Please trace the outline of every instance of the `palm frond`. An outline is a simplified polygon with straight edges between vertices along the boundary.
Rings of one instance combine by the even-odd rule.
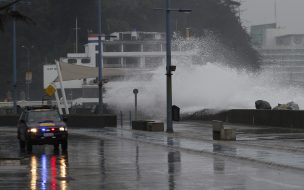
[[[19,2],[20,1],[22,0],[16,0],[14,1],[4,5],[0,6],[0,11],[2,11],[8,9],[13,5]]]
[[[24,15],[17,11],[9,11],[8,13],[9,19],[14,19],[18,21],[21,21],[26,22],[31,24],[35,24],[35,22],[30,18]]]
[[[0,31],[2,31],[4,30],[4,26],[6,22],[13,19],[17,21],[20,21],[32,24],[35,24],[35,22],[30,18],[26,16],[15,10],[13,10],[12,11],[11,6],[17,3],[22,0],[15,0],[15,1],[8,3],[4,5],[0,6]]]

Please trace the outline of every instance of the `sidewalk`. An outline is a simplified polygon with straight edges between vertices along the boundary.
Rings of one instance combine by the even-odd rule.
[[[237,129],[237,141],[212,141],[212,128],[210,124],[199,122],[183,122],[174,124],[174,133],[172,134],[157,132],[148,132],[131,130],[129,125],[122,128],[106,128],[101,130],[97,129],[88,129],[72,130],[71,132],[83,135],[84,134],[97,137],[108,138],[122,138],[120,139],[135,141],[139,143],[147,143],[191,152],[201,154],[217,155],[226,157],[264,164],[270,167],[281,167],[295,169],[302,171],[304,171],[304,131],[269,127],[270,128],[239,125],[228,125]]]

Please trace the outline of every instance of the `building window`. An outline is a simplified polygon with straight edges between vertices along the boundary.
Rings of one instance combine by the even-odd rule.
[[[71,64],[76,64],[77,63],[77,59],[68,59],[68,63]]]
[[[299,45],[300,44],[302,43],[303,36],[294,36],[293,40],[295,44]]]
[[[129,33],[125,33],[127,34],[123,34],[122,39],[122,40],[127,41],[131,40],[131,34]]]
[[[125,52],[140,52],[141,50],[141,45],[139,44],[125,44],[124,49]]]
[[[84,64],[89,64],[90,63],[90,59],[88,58],[83,58],[85,59],[81,59],[81,63]]]

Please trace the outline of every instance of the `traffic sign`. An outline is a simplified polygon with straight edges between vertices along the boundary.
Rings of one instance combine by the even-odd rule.
[[[32,72],[28,71],[27,73],[26,71],[26,75],[25,79],[27,83],[31,83],[32,79]]]
[[[45,90],[45,93],[49,96],[53,96],[56,90],[56,89],[53,85],[49,85]]]
[[[133,93],[136,94],[138,93],[138,89],[133,89]]]

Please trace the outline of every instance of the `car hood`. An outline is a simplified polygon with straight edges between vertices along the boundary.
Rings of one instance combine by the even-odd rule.
[[[66,124],[62,121],[56,122],[48,121],[46,122],[29,122],[26,124],[30,127],[57,127],[66,126]]]

